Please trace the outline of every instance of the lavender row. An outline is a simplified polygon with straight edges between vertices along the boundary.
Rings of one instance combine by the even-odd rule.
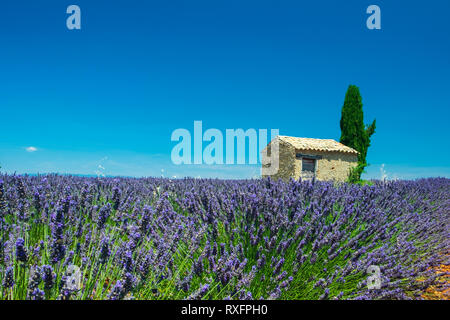
[[[376,182],[364,186],[313,181],[238,180],[131,178],[93,178],[55,175],[37,176],[2,175],[0,179],[0,298],[5,299],[409,299],[420,298],[423,291],[439,279],[432,267],[448,262],[450,205],[449,198],[450,180],[441,177],[411,181]],[[378,267],[379,287],[373,288],[368,269]]]

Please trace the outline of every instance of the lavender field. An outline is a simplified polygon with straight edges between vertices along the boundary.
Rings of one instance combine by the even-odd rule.
[[[450,213],[450,179],[434,178],[411,181],[379,181],[366,186],[310,181],[277,182],[265,179],[232,181],[201,179],[174,180],[153,178],[90,178],[58,175],[28,176],[0,175],[0,299],[420,299],[424,291],[439,280],[433,266],[448,264]],[[372,288],[368,268],[379,267],[380,288]]]

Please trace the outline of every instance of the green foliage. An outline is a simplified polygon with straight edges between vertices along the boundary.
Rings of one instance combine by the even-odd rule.
[[[340,123],[341,133],[340,142],[358,151],[358,164],[355,168],[351,170],[349,177],[349,182],[356,182],[360,180],[361,175],[367,165],[366,158],[368,149],[370,145],[371,137],[375,131],[376,127],[376,123],[375,119],[370,125],[364,125],[363,108],[362,99],[358,87],[354,85],[350,85],[347,90],[342,111]]]
[[[373,186],[375,185],[374,181],[370,180],[361,180],[357,182],[358,185],[363,186],[367,185],[368,186]]]
[[[348,182],[353,183],[357,183],[361,181],[360,177],[364,171],[365,166],[367,166],[363,163],[360,163],[358,158],[358,163],[356,167],[351,168],[348,178]]]

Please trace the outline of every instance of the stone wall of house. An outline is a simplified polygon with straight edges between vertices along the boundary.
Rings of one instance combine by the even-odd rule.
[[[346,181],[351,169],[357,165],[357,155],[348,153],[336,152],[330,152],[314,151],[314,152],[302,150],[297,150],[298,153],[314,155],[319,155],[323,158],[316,160],[316,169],[315,176],[317,180],[325,180],[342,181]],[[295,171],[294,178],[297,179],[301,176],[302,163],[301,159],[296,159]]]
[[[277,180],[279,179],[288,180],[295,175],[297,163],[295,157],[295,149],[292,145],[285,142],[281,140],[277,140],[279,141],[279,166],[277,174],[270,175],[271,178]],[[265,171],[265,167],[263,164],[262,169],[262,178],[268,177]],[[272,142],[268,146],[268,154],[270,159],[271,150],[271,146]],[[265,153],[263,150],[262,155],[264,158]]]
[[[296,158],[296,153],[300,153],[308,155],[322,156],[322,159],[316,160],[316,169],[315,176],[317,180],[346,181],[351,168],[357,165],[357,155],[348,153],[336,152],[311,151],[307,150],[296,150],[292,145],[281,140],[279,140],[279,168],[278,173],[270,176],[271,178],[276,180],[278,179],[289,180],[289,178],[293,178],[297,180],[301,177],[303,179],[311,177],[302,173],[302,160]],[[262,166],[262,178],[268,177],[265,171],[265,166]],[[267,147],[270,156],[272,142]],[[265,153],[263,150],[262,156],[264,157]]]

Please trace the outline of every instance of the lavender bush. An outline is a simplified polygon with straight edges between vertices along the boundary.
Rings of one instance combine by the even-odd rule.
[[[171,180],[167,179],[93,178],[54,175],[38,176],[1,175],[0,183],[0,298],[5,299],[400,299],[419,298],[425,289],[438,280],[431,267],[444,263],[449,251],[450,179],[439,178],[410,181],[380,182],[363,186],[312,181],[275,182],[269,179],[232,181],[201,179]],[[380,288],[371,288],[367,271],[370,266],[380,267]]]

